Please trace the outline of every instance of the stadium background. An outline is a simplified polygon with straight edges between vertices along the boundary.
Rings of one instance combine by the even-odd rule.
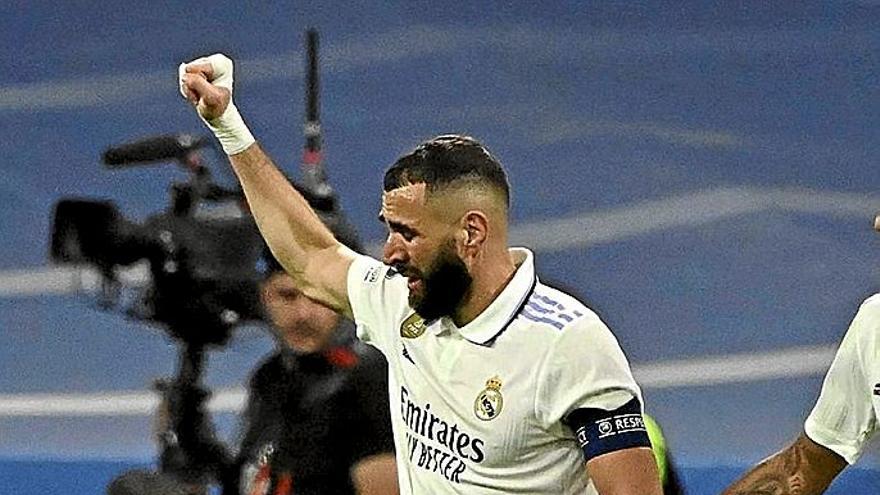
[[[149,435],[150,381],[173,371],[175,350],[164,334],[116,314],[97,311],[83,294],[72,294],[47,265],[51,205],[63,196],[95,196],[114,200],[125,214],[138,220],[166,206],[168,184],[184,175],[171,165],[110,173],[98,163],[106,146],[151,134],[206,131],[175,90],[178,62],[219,50],[237,59],[237,101],[255,134],[284,168],[296,172],[301,148],[303,30],[316,26],[322,35],[322,106],[328,169],[345,208],[365,239],[376,244],[384,234],[375,217],[383,168],[419,140],[441,132],[466,132],[483,139],[509,169],[514,192],[514,241],[536,247],[540,272],[579,290],[615,330],[643,385],[650,412],[662,423],[690,493],[715,493],[744,469],[794,438],[819,390],[822,375],[859,302],[878,289],[880,245],[870,223],[880,207],[878,80],[880,6],[875,2],[792,3],[728,2],[712,8],[694,0],[664,7],[625,2],[511,5],[506,2],[357,2],[347,5],[291,2],[122,2],[4,2],[0,7],[0,153],[3,178],[0,193],[0,493],[99,493],[107,479],[124,466],[150,464],[155,451]],[[243,379],[271,343],[256,329],[244,329],[225,351],[211,355],[208,381],[222,399],[213,404],[223,435],[233,435]],[[878,493],[880,460],[876,441],[864,459],[837,482],[830,493]],[[109,398],[101,413],[88,409],[103,393]],[[227,166],[217,159],[215,172],[232,184]],[[129,410],[110,399],[132,393]],[[39,412],[16,409],[22,403],[46,405]]]

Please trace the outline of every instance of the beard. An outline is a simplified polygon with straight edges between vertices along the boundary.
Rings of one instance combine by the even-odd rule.
[[[410,305],[424,320],[429,321],[452,314],[470,290],[473,280],[461,258],[456,254],[451,240],[439,252],[431,267],[421,279],[423,288],[422,294],[418,294],[411,290],[408,297]]]

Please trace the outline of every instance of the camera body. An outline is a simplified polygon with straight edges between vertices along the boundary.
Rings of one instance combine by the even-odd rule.
[[[160,326],[174,338],[193,345],[224,345],[236,325],[244,321],[262,319],[257,285],[261,275],[258,270],[258,262],[263,254],[264,244],[240,192],[223,188],[213,183],[197,149],[206,141],[193,139],[181,140],[192,147],[180,147],[175,158],[190,171],[190,181],[172,184],[168,208],[139,223],[126,219],[112,201],[83,198],[63,198],[55,205],[49,258],[56,263],[82,264],[96,268],[101,274],[112,298],[118,284],[117,273],[119,268],[145,261],[149,264],[150,278],[134,306],[126,309],[130,315]],[[140,141],[135,163],[139,164],[170,159],[167,150],[151,155],[143,150],[145,142],[155,142],[159,137]],[[128,144],[105,152],[105,163],[111,157],[115,160],[112,166],[119,167],[119,153],[111,153],[134,145]],[[115,307],[116,301],[110,300],[107,305]]]

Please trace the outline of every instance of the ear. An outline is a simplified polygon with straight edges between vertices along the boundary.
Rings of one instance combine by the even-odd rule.
[[[489,222],[487,216],[482,211],[476,210],[470,210],[462,217],[462,243],[466,252],[478,251],[484,244],[488,237]]]

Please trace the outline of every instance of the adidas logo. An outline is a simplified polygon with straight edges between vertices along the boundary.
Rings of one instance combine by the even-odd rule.
[[[412,357],[410,355],[406,347],[402,345],[402,354],[404,358],[405,358],[409,361],[414,365],[416,364]],[[874,393],[877,393],[876,389]],[[880,384],[877,385],[880,386]]]

